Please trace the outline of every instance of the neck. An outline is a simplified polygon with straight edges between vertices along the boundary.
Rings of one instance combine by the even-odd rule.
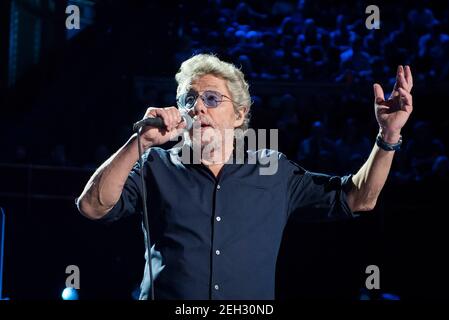
[[[221,170],[224,165],[225,164],[213,164],[211,165],[206,165],[211,172],[213,173],[216,178],[217,178]]]
[[[225,146],[223,145],[219,148],[213,149],[207,157],[202,157],[201,161],[203,165],[207,167],[211,170],[215,177],[217,177],[220,171],[224,164],[228,162],[232,154],[233,150],[233,144],[229,144]]]

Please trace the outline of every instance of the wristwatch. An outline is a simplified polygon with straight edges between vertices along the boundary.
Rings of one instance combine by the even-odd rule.
[[[393,144],[385,142],[382,138],[381,134],[380,133],[377,135],[376,142],[377,146],[386,151],[395,151],[399,150],[402,144],[402,134],[400,137],[398,142]]]

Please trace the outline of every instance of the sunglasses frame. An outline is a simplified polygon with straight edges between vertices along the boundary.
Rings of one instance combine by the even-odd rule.
[[[201,94],[198,92],[194,90],[190,90],[187,92],[182,94],[176,99],[178,107],[179,108],[183,108],[188,109],[193,108],[196,104],[200,97],[204,104],[207,108],[217,108],[221,102],[225,101],[227,101],[222,98],[225,98],[234,103],[236,102],[231,99],[231,98],[223,94],[218,91],[212,90],[206,90],[201,93]],[[207,100],[205,96],[206,93],[211,93],[220,98],[216,102],[216,106],[212,106],[210,105],[206,102]],[[185,101],[189,94],[192,94],[193,97],[195,97],[195,101],[192,106],[188,107],[186,107],[180,103],[183,98]]]

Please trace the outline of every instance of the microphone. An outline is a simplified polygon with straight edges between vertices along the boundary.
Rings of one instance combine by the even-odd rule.
[[[133,124],[133,131],[136,132],[141,128],[145,126],[150,126],[158,128],[164,128],[166,127],[162,118],[160,117],[149,117],[141,120]],[[192,126],[193,122],[193,119],[186,113],[185,114],[181,114],[182,120],[185,122],[186,126],[185,130],[190,130]]]

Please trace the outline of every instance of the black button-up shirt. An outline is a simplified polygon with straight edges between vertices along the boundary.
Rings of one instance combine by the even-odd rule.
[[[152,264],[155,277],[155,299],[274,299],[276,262],[284,228],[290,216],[302,220],[326,220],[353,217],[346,201],[346,187],[350,187],[350,176],[336,177],[308,172],[278,152],[270,150],[248,151],[244,164],[225,164],[217,178],[204,164],[182,164],[180,149],[164,150],[160,148],[152,148],[144,154],[145,178],[148,195]],[[140,172],[137,164],[129,175],[119,201],[103,220],[114,221],[124,216],[141,212]],[[271,175],[261,175],[260,170],[268,156],[277,157],[277,172]],[[147,299],[150,286],[146,267],[141,287],[141,299]],[[250,164],[249,159],[263,159],[255,164]]]

